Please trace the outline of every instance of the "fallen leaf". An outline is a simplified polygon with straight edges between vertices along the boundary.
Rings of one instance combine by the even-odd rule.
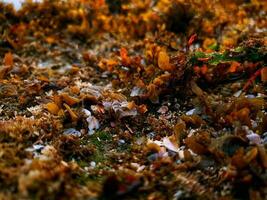
[[[155,152],[160,152],[161,150],[160,145],[157,144],[150,140],[148,140],[147,145],[148,150]]]
[[[241,64],[237,62],[232,62],[232,63],[229,69],[228,70],[229,73],[233,73],[237,71],[238,68]]]
[[[125,65],[127,65],[129,62],[128,52],[127,49],[122,47],[120,50],[120,56],[122,60],[122,63]]]
[[[59,107],[57,106],[58,105],[52,102],[48,103],[45,105],[45,107],[50,113],[51,113],[56,115],[59,111]]]
[[[13,62],[13,57],[11,53],[9,52],[5,54],[3,61],[4,66],[1,66],[0,69],[0,79],[3,79],[6,75],[8,72],[12,70]]]
[[[186,138],[184,141],[187,146],[195,153],[200,155],[205,154],[209,152],[209,148],[208,147],[210,143],[210,137],[208,133],[206,132],[202,132],[192,136]]]
[[[5,54],[4,59],[3,61],[4,65],[9,66],[13,65],[13,57],[11,53],[9,52]]]
[[[261,81],[265,83],[267,82],[267,67],[265,67],[261,69]]]
[[[193,43],[197,38],[197,34],[196,33],[194,34],[189,38],[188,42],[188,46],[191,46]]]
[[[144,104],[141,105],[137,107],[139,108],[137,108],[139,113],[143,114],[147,112],[148,110],[146,105]]]
[[[73,121],[77,121],[78,117],[75,113],[73,110],[72,112],[72,110],[69,105],[68,106],[65,102],[63,105],[64,105],[68,112],[72,120]]]
[[[74,105],[80,102],[80,100],[74,97],[69,96],[67,93],[62,93],[61,96],[64,102],[68,104],[70,106]]]
[[[158,67],[163,70],[172,70],[173,68],[170,63],[170,59],[167,53],[165,52],[167,51],[160,51],[158,57]]]
[[[265,150],[264,146],[260,146],[259,144],[258,148],[259,156],[262,164],[265,169],[267,169],[267,157],[266,148]]]
[[[248,151],[244,157],[245,161],[248,163],[249,163],[254,159],[255,159],[258,153],[258,151],[257,147],[252,148],[249,152]]]

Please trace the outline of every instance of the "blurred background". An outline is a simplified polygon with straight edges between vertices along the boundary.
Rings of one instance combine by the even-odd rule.
[[[1,1],[4,2],[9,3],[13,3],[15,9],[17,10],[21,7],[22,3],[26,0],[1,0],[0,3]],[[41,0],[34,0],[31,2],[38,2],[39,1],[40,3]]]
[[[22,4],[23,0],[2,0],[2,2],[10,3],[14,3],[13,4],[15,8],[15,9],[19,9],[21,6],[21,2]]]

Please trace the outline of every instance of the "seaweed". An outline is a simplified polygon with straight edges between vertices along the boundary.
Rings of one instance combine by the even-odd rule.
[[[148,0],[75,0],[65,1],[45,0],[41,2],[25,1],[20,9],[16,10],[9,4],[0,2],[0,199],[266,199],[267,140],[266,87],[267,78],[266,55],[266,2],[259,0],[250,1]]]

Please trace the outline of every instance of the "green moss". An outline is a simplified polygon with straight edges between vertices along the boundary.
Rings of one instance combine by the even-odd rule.
[[[111,141],[112,139],[112,137],[110,133],[103,131],[97,131],[96,133],[92,135],[89,139],[97,148],[101,149],[105,148],[102,146],[106,144],[106,143]]]
[[[98,131],[91,136],[89,136],[88,141],[95,146],[96,150],[94,154],[91,157],[91,159],[97,163],[102,163],[107,161],[108,159],[106,154],[109,150],[111,146],[112,138],[112,137],[111,133],[103,131]]]
[[[87,167],[88,166],[88,162],[83,160],[76,160],[77,164],[81,167]]]
[[[91,144],[95,146],[95,148],[99,149],[103,149],[105,145],[110,143],[112,140],[112,135],[110,133],[103,131],[98,131],[93,134],[94,135],[84,137],[81,141],[81,145],[86,145]]]
[[[105,151],[102,151],[98,149],[96,151],[91,157],[94,162],[98,163],[106,161],[106,158]]]
[[[84,174],[80,174],[80,175],[76,177],[75,181],[79,184],[81,185],[85,185],[90,181],[92,181],[92,179],[88,173],[82,173]]]
[[[211,59],[207,62],[212,65],[216,65],[222,62],[226,62],[234,60],[230,58],[227,54],[227,52],[223,52],[225,53],[213,53],[209,55],[210,58]]]
[[[194,52],[194,53],[191,57],[190,61],[193,65],[197,65],[202,63],[203,62],[198,60],[201,58],[209,58],[207,62],[208,64],[212,65],[216,65],[220,63],[234,61],[242,62],[246,60],[247,61],[255,62],[264,60],[266,56],[266,52],[263,47],[259,46],[246,46],[242,45],[233,49],[227,50],[223,52],[212,52],[214,53]]]
[[[233,51],[237,53],[240,53],[244,51],[244,47],[239,47],[241,46],[234,48]]]
[[[127,143],[123,143],[125,144],[122,144],[117,147],[117,151],[120,152],[127,152],[125,153],[130,152],[131,152],[131,144]]]
[[[208,48],[215,51],[219,50],[219,46],[218,43],[215,43],[210,45],[209,44]]]

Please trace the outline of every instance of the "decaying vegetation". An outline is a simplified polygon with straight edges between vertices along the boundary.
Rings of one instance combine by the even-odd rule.
[[[167,0],[79,0],[61,1],[45,0],[41,3],[27,2],[16,12],[12,6],[0,2],[0,199],[216,199],[267,199],[267,136],[266,89],[267,77],[266,54],[266,17],[267,3],[262,0],[203,1]]]

